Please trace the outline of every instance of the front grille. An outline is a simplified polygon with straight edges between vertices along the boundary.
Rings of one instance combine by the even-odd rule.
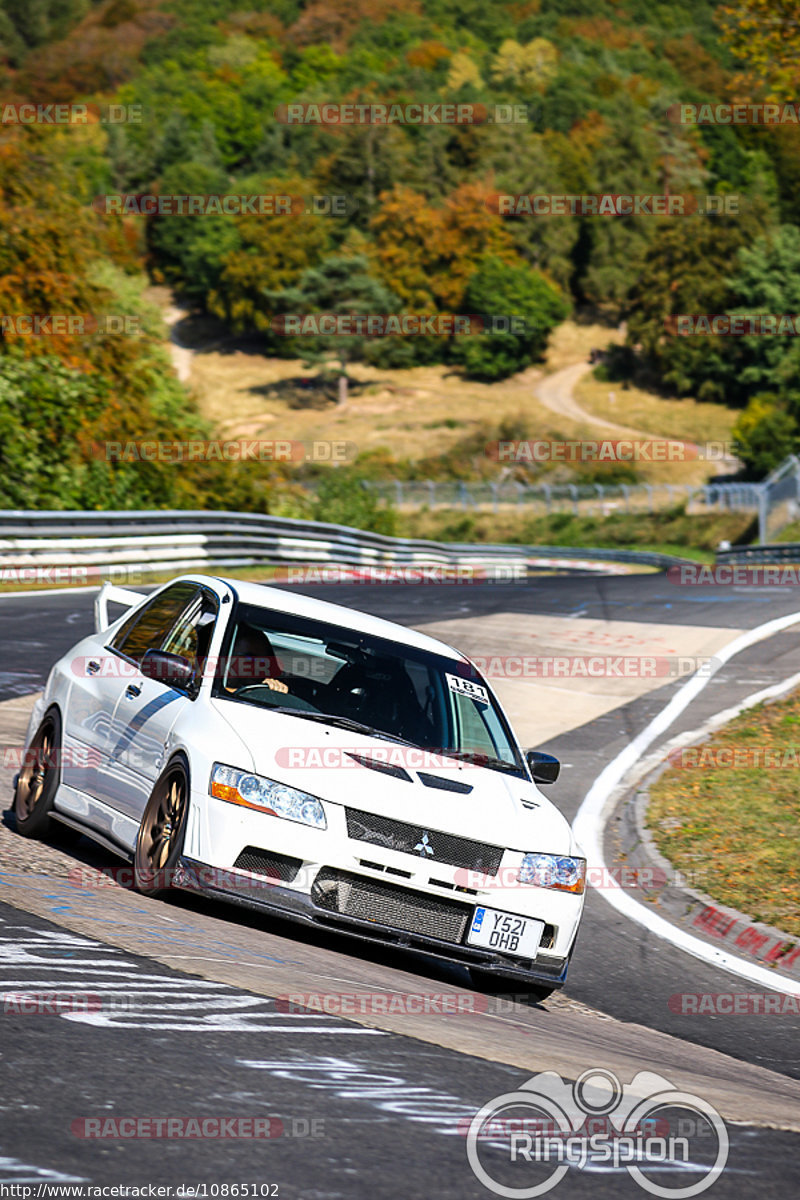
[[[497,875],[504,852],[502,848],[409,824],[367,812],[348,808],[346,814],[348,836],[352,839],[389,849],[416,855],[428,862],[438,862],[492,876]]]
[[[248,846],[240,852],[234,864],[234,869],[241,869],[257,874],[266,876],[277,882],[290,883],[294,881],[302,864],[302,860],[251,846]]]
[[[461,943],[472,910],[471,906],[414,892],[399,886],[340,872],[330,868],[323,868],[318,874],[311,892],[311,898],[315,905],[330,912],[379,924],[398,930],[438,939],[451,943]]]

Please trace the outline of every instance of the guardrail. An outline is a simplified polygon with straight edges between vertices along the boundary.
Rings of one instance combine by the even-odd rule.
[[[83,568],[88,576],[117,575],[136,567],[141,573],[215,566],[322,564],[368,567],[431,564],[478,567],[486,564],[566,566],[607,562],[664,568],[691,561],[676,556],[616,549],[501,545],[473,545],[398,538],[339,525],[259,514],[176,510],[107,512],[0,511],[0,578],[8,578],[8,571],[35,568]]]
[[[783,544],[768,544],[753,546],[734,547],[729,550],[717,552],[716,559],[719,564],[776,564],[785,563],[800,564],[800,543],[785,543]]]

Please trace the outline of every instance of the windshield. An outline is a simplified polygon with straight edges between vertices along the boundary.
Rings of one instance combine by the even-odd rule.
[[[214,695],[319,721],[322,716],[346,728],[370,732],[437,752],[445,752],[527,778],[524,763],[506,722],[485,682],[472,665],[348,629],[240,602],[233,615],[214,680]]]

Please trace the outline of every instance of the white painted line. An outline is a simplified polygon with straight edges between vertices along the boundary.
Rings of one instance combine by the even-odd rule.
[[[198,1018],[196,1022],[153,1022],[145,1014],[141,1020],[131,1019],[117,1019],[114,1013],[61,1012],[59,1017],[77,1023],[119,1029],[148,1029],[153,1031],[218,1032],[274,1033],[307,1034],[324,1034],[330,1036],[387,1036],[389,1031],[363,1027],[340,1027],[333,1023],[322,1026],[304,1027],[275,1025],[268,1019],[270,1014],[252,1014],[254,1021],[245,1021],[226,1014]],[[125,1018],[128,1014],[122,1013],[118,1016]]]
[[[777,976],[774,972],[714,946],[672,924],[634,899],[616,883],[604,863],[602,845],[605,823],[611,807],[613,791],[657,737],[669,727],[708,683],[724,663],[743,650],[800,622],[800,613],[793,613],[766,623],[736,638],[715,655],[710,674],[694,674],[679,690],[667,705],[599,775],[582,802],[573,824],[575,835],[592,867],[600,867],[605,884],[602,890],[603,898],[620,913],[671,944],[697,958],[768,989],[800,997],[800,982]],[[800,676],[794,676],[747,699],[754,703],[784,691],[795,682],[800,682]]]

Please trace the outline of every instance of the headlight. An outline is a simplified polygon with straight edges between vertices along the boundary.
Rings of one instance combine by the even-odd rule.
[[[321,829],[327,829],[327,824],[322,804],[318,798],[278,782],[217,763],[212,768],[209,788],[210,794],[216,798]]]
[[[556,890],[562,890],[581,895],[585,891],[586,859],[539,853],[529,853],[524,856],[518,876],[519,882]]]

